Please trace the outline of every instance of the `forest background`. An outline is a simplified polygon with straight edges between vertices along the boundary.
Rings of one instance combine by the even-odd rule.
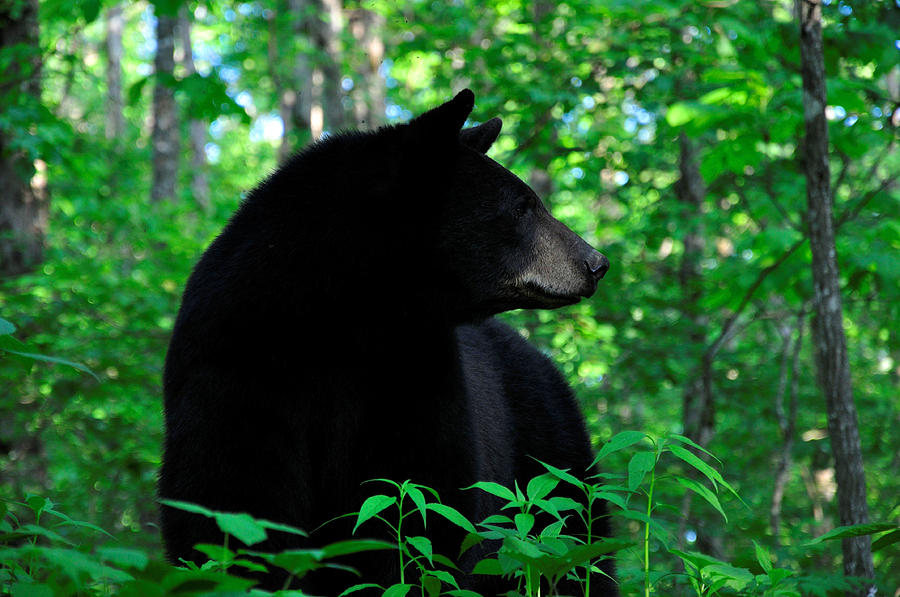
[[[593,299],[557,312],[515,312],[505,317],[553,358],[576,389],[597,447],[622,430],[637,429],[658,437],[681,433],[713,452],[743,502],[722,496],[727,521],[709,504],[676,490],[661,494],[660,522],[676,545],[755,569],[755,541],[807,583],[805,594],[842,572],[841,542],[808,543],[845,522],[837,498],[840,465],[829,424],[857,422],[861,459],[852,473],[864,476],[869,520],[897,525],[900,520],[900,186],[900,1],[821,2],[827,104],[818,106],[827,120],[829,182],[849,372],[849,410],[829,412],[818,315],[808,228],[806,119],[800,46],[800,18],[793,2],[719,0],[400,2],[321,0],[111,2],[107,0],[4,0],[0,13],[0,497],[17,501],[32,493],[51,498],[70,516],[104,527],[123,544],[159,554],[154,488],[162,436],[160,372],[181,292],[192,265],[249,189],[293,151],[324,134],[404,121],[469,86],[477,93],[476,120],[502,116],[505,128],[491,155],[528,181],[558,217],[608,256],[613,266]],[[872,556],[880,594],[900,595],[900,558],[894,533]],[[604,470],[627,471],[627,450],[604,465]],[[639,521],[623,519],[618,525],[625,538],[641,532]],[[660,473],[688,475],[681,461],[662,464]],[[639,557],[620,553],[625,579]],[[48,362],[48,354],[80,366]]]

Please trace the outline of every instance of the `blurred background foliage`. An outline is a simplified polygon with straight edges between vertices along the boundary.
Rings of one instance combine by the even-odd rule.
[[[3,3],[5,16],[37,8],[38,45],[7,43],[0,48],[0,150],[20,157],[19,177],[42,189],[49,213],[40,261],[0,281],[0,316],[16,325],[15,336],[31,350],[84,363],[100,380],[67,367],[0,353],[0,495],[9,499],[33,492],[51,496],[70,516],[100,525],[128,545],[159,549],[154,488],[162,440],[160,371],[181,292],[192,265],[249,189],[290,152],[322,134],[404,121],[468,86],[476,92],[475,120],[503,117],[504,130],[491,155],[534,186],[556,215],[610,257],[613,266],[592,300],[555,312],[515,312],[506,317],[555,360],[576,389],[597,445],[624,428],[697,436],[725,463],[725,474],[747,504],[726,500],[727,524],[712,509],[674,495],[658,498],[672,506],[661,521],[672,530],[672,542],[754,568],[754,539],[802,574],[838,573],[841,549],[833,541],[809,550],[803,544],[836,525],[835,483],[822,394],[816,379],[810,323],[812,285],[804,219],[803,116],[797,25],[792,2],[707,0],[423,2],[270,0],[241,2],[163,0],[115,4],[107,0],[14,0]],[[900,206],[898,136],[900,110],[900,1],[829,1],[823,7],[834,205],[845,318],[872,520],[899,520],[900,470]],[[173,196],[153,201],[155,89],[174,93],[179,148]],[[172,72],[155,72],[159,15],[178,21]],[[900,586],[900,555],[895,545],[874,554],[879,584],[889,596]],[[40,65],[40,92],[29,95],[20,89],[24,63]],[[109,94],[117,60],[119,105]],[[704,382],[710,399],[698,406],[696,398]],[[116,14],[121,24],[117,59],[114,48]],[[638,566],[623,553],[622,573]],[[315,351],[316,338],[296,338]],[[621,522],[622,535],[639,531]]]

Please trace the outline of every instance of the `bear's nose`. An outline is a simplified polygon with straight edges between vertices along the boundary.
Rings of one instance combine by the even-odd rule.
[[[608,258],[599,252],[595,252],[586,262],[587,267],[596,280],[601,280],[609,269],[610,265]]]

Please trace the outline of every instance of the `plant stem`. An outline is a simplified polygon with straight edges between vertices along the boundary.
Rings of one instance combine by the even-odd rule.
[[[592,509],[594,497],[589,491],[588,500],[587,523],[587,545],[591,545],[592,537],[592,522],[593,524]],[[587,563],[585,585],[584,593],[585,597],[590,597],[591,564],[590,558]]]
[[[402,505],[405,494],[401,487],[399,502],[398,500],[398,508],[400,514],[397,527],[397,537],[400,573],[400,582],[401,584],[405,583],[405,567],[403,555],[402,523],[403,517],[403,510]]]
[[[644,570],[645,584],[644,593],[645,597],[650,597],[650,578],[649,555],[650,518],[652,511],[653,499],[653,495],[655,484],[655,466],[651,469],[650,484],[648,495],[648,501],[646,514],[648,519],[645,523],[644,536]]]

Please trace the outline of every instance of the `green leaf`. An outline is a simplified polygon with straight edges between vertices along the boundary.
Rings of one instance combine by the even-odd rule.
[[[533,527],[535,522],[535,519],[533,515],[528,513],[520,513],[515,515],[514,519],[516,528],[519,536],[523,538],[526,537]]]
[[[194,503],[182,501],[165,499],[160,499],[158,503],[180,510],[203,515],[210,518],[214,518],[215,512],[209,509]]]
[[[16,327],[10,322],[0,317],[0,335],[8,335],[13,333],[16,331]]]
[[[381,596],[384,597],[404,597],[414,585],[402,583],[398,583],[388,587]]]
[[[453,508],[447,505],[438,503],[431,503],[427,505],[428,509],[434,512],[467,531],[474,534],[476,531],[475,527],[463,515]]]
[[[69,366],[92,376],[96,381],[101,382],[100,378],[86,366],[79,363],[56,357],[49,356],[36,353],[26,352],[4,348],[5,351],[15,355],[37,361],[40,361]]]
[[[501,498],[509,502],[514,502],[516,501],[514,493],[506,487],[498,483],[490,482],[478,482],[466,488],[466,490],[476,488]]]
[[[410,497],[420,513],[423,523],[423,528],[427,528],[427,523],[426,516],[427,512],[426,503],[426,499],[422,491],[416,487],[409,486],[406,491],[408,496]]]
[[[656,454],[653,452],[638,452],[633,455],[628,464],[628,489],[634,491],[641,483],[645,475],[654,468],[656,461]]]
[[[714,486],[717,484],[722,486],[729,490],[732,494],[739,498],[737,492],[724,479],[720,473],[707,463],[682,446],[673,444],[665,448],[684,462],[692,467],[712,481]]]
[[[825,541],[860,536],[869,535],[880,532],[897,529],[896,523],[882,522],[840,526],[814,539],[806,544],[808,546],[814,545]]]
[[[648,437],[645,433],[637,431],[624,431],[617,434],[602,446],[592,464],[592,466],[610,454],[628,447],[639,442]]]
[[[501,575],[504,573],[499,561],[495,558],[487,558],[479,561],[475,566],[472,572],[473,574],[494,575]]]
[[[406,537],[406,542],[413,547],[419,552],[424,555],[431,565],[433,565],[432,557],[433,553],[431,541],[427,537],[417,536]]]
[[[559,478],[550,473],[546,473],[531,479],[527,485],[526,489],[526,493],[528,497],[532,502],[543,498],[553,491],[560,481]]]
[[[343,597],[346,595],[362,590],[370,588],[375,588],[382,589],[382,586],[372,583],[362,583],[351,586],[338,595],[338,597]]]
[[[585,484],[580,480],[566,470],[560,469],[539,461],[541,465],[545,467],[549,472],[561,480],[571,484],[579,488],[583,488]]]
[[[675,480],[681,485],[702,497],[720,513],[727,523],[727,517],[715,493],[701,483],[689,478],[679,476],[675,476]]]
[[[357,521],[353,529],[354,534],[358,527],[364,522],[375,516],[398,501],[396,497],[378,494],[370,497],[365,500],[361,507],[357,517]]]
[[[340,556],[367,551],[394,549],[397,546],[389,542],[376,540],[364,539],[352,540],[340,541],[326,546],[322,548],[323,558],[328,559]]]
[[[900,529],[897,529],[878,538],[872,545],[872,551],[874,552],[878,551],[895,543],[900,542]]]
[[[265,528],[254,518],[248,514],[244,513],[215,513],[214,517],[218,526],[222,532],[233,536],[240,541],[249,546],[264,541],[267,536]]]
[[[82,15],[86,24],[89,24],[96,20],[99,14],[101,6],[100,0],[82,0],[81,4],[82,10]]]
[[[763,547],[759,543],[754,540],[755,553],[757,561],[763,570],[767,575],[771,573],[773,569],[770,552]]]

